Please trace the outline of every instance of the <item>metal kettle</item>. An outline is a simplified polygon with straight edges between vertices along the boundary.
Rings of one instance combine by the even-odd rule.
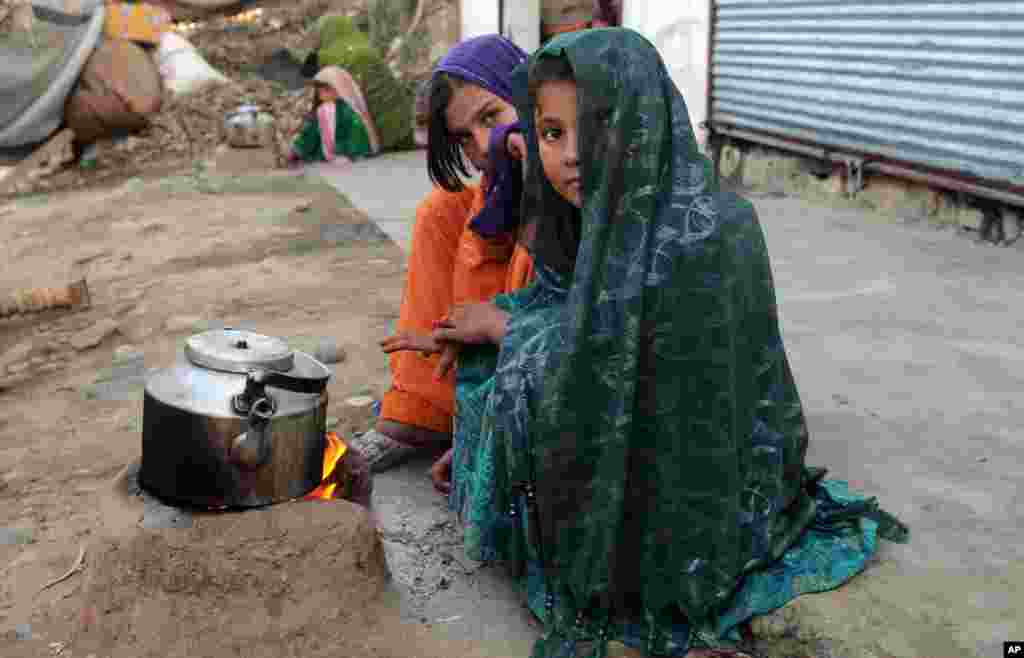
[[[305,495],[320,483],[325,445],[328,368],[308,354],[290,349],[283,340],[247,331],[226,328],[190,336],[175,366],[152,374],[147,382],[144,394],[141,484],[158,497],[209,507],[245,507],[263,505]]]

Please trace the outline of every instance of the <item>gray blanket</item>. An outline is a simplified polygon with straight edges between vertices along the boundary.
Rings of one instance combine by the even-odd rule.
[[[33,5],[35,20],[33,33],[9,32],[0,36],[0,149],[16,149],[44,141],[57,131],[62,122],[65,102],[102,34],[106,11],[101,2],[82,3],[84,15],[66,13],[58,0],[34,0]]]

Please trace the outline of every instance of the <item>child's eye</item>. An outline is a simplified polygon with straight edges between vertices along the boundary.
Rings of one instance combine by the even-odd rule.
[[[562,133],[561,129],[553,128],[547,128],[543,130],[542,129],[541,134],[542,138],[546,141],[557,141],[561,137]]]

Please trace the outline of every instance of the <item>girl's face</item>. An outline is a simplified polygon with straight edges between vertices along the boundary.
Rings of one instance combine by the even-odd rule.
[[[515,122],[518,117],[514,106],[490,92],[474,84],[466,83],[456,87],[446,110],[447,129],[450,135],[457,140],[467,159],[479,170],[486,170],[488,163],[488,150],[491,132],[496,126]]]
[[[582,207],[581,179],[577,143],[578,139],[577,124],[577,94],[576,83],[569,81],[549,81],[541,84],[536,95],[536,113],[535,120],[544,175],[559,194],[577,208]]]
[[[338,99],[337,92],[329,85],[317,84],[316,89],[317,98],[320,103],[328,103],[333,102]]]

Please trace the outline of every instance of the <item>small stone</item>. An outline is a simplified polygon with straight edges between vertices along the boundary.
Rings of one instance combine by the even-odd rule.
[[[28,624],[20,624],[15,627],[15,636],[17,640],[30,640],[33,636],[31,626]]]
[[[340,347],[334,339],[325,337],[303,336],[299,336],[288,339],[289,346],[293,349],[308,354],[322,363],[328,365],[339,363],[345,360],[347,355],[344,349]]]
[[[34,543],[34,538],[33,533],[30,529],[8,528],[0,528],[0,545],[25,545]]]
[[[143,353],[138,348],[133,345],[123,345],[116,348],[114,355],[114,362],[118,363],[138,360],[143,358]]]
[[[128,136],[123,139],[118,141],[115,145],[116,150],[124,152],[130,152],[138,148],[142,141],[140,138],[133,136]]]
[[[1017,212],[1008,208],[1003,208],[1003,229],[1006,243],[1011,243],[1016,242],[1024,233],[1024,218]]]
[[[318,343],[312,355],[315,358],[322,363],[327,364],[334,364],[343,362],[347,356],[346,352],[333,339],[321,339]]]
[[[743,155],[742,151],[735,146],[730,144],[723,147],[719,162],[719,173],[722,178],[729,179],[733,177],[737,172],[742,163]]]
[[[981,210],[972,208],[961,208],[957,215],[957,221],[959,226],[964,229],[979,232],[983,226],[984,220],[984,216]]]
[[[112,319],[108,318],[100,321],[89,327],[75,334],[70,340],[72,347],[78,351],[82,351],[94,348],[100,344],[107,338],[118,332],[119,328],[119,324]]]
[[[375,401],[373,397],[367,396],[354,396],[345,400],[345,404],[349,406],[361,408],[372,406]]]
[[[47,359],[41,356],[34,356],[29,361],[30,365],[34,366],[38,366],[43,364],[47,362]]]
[[[164,326],[165,331],[172,333],[176,333],[202,331],[205,324],[202,318],[195,316],[172,316],[165,321]]]

